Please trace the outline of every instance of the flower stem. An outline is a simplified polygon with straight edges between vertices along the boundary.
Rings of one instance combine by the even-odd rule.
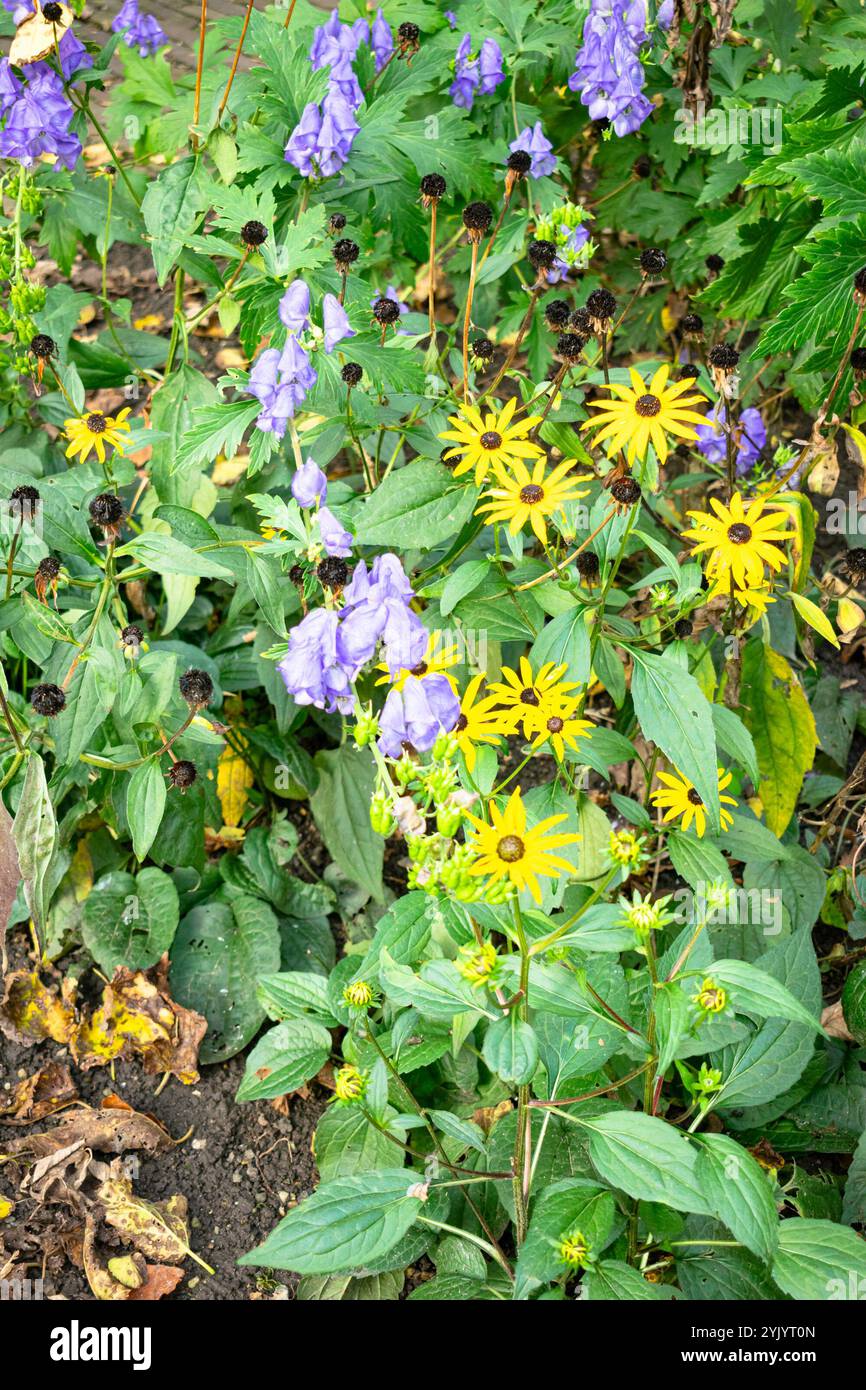
[[[465,403],[469,402],[468,361],[468,341],[472,307],[477,269],[478,241],[473,238],[472,243],[470,276],[467,297],[464,319],[462,346],[463,368],[463,398]]]
[[[195,85],[193,115],[193,127],[197,126],[199,121],[206,27],[207,19],[207,0],[201,0],[198,52]],[[198,137],[194,130],[192,137],[192,147],[194,151],[198,148]]]
[[[219,125],[229,97],[234,80],[250,20],[251,15],[255,0],[247,0],[247,6],[240,35],[225,89],[217,114],[217,125]]]

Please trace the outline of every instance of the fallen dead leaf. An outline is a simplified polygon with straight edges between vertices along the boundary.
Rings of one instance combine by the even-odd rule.
[[[76,984],[70,979],[64,979],[60,996],[41,981],[39,972],[17,971],[6,976],[3,998],[0,1002],[0,1030],[14,1042],[25,1044],[50,1039],[62,1045],[70,1043],[75,1025],[75,1011],[73,1005]]]
[[[172,1293],[184,1277],[184,1270],[178,1266],[164,1265],[146,1265],[147,1277],[145,1283],[138,1288],[130,1290],[128,1297],[128,1301],[157,1301]]]
[[[176,1194],[162,1202],[151,1203],[133,1194],[131,1181],[124,1176],[119,1175],[110,1178],[99,1187],[98,1199],[104,1208],[104,1219],[123,1239],[149,1258],[162,1262],[191,1257],[211,1274],[213,1270],[190,1248],[187,1224],[187,1200],[182,1194]]]
[[[841,1002],[837,1002],[823,1009],[821,1017],[821,1026],[828,1036],[848,1042],[855,1042],[854,1038],[848,1029],[845,1020]]]
[[[0,1096],[0,1116],[7,1125],[27,1125],[48,1117],[77,1098],[77,1091],[68,1067],[60,1062],[52,1062],[17,1084],[11,1092]]]

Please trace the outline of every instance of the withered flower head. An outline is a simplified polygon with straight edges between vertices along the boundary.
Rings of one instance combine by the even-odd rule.
[[[482,201],[474,201],[463,207],[462,220],[471,242],[478,243],[488,230],[493,220],[493,212],[489,205]]]
[[[350,388],[358,385],[362,378],[363,370],[361,366],[357,362],[348,361],[343,366],[341,370],[341,380]]]
[[[117,495],[102,493],[92,499],[89,505],[89,513],[92,524],[101,528],[106,538],[117,536],[124,517],[124,510],[122,501]]]
[[[626,509],[636,504],[641,499],[641,488],[633,477],[627,475],[616,479],[611,485],[610,490],[618,509]]]
[[[171,786],[183,793],[195,783],[198,775],[196,765],[190,760],[180,760],[172,764],[168,774],[168,780]]]
[[[665,270],[668,260],[666,253],[660,248],[652,247],[644,250],[640,256],[640,269],[645,276],[659,274]]]
[[[446,180],[441,174],[434,172],[423,176],[420,182],[421,204],[426,208],[439,201],[445,195],[447,187]]]
[[[36,714],[51,718],[61,713],[66,704],[66,697],[64,692],[57,684],[43,683],[35,686],[31,694],[31,704]]]
[[[400,308],[398,303],[389,297],[383,296],[374,301],[372,308],[373,316],[380,325],[385,326],[393,324],[400,319]]]
[[[179,677],[178,684],[180,694],[192,710],[198,710],[207,706],[211,701],[213,694],[213,683],[210,676],[203,669],[191,668]]]
[[[555,331],[562,331],[568,323],[571,311],[569,303],[565,300],[555,299],[548,302],[544,307],[544,314],[547,326]]]
[[[344,558],[333,556],[326,556],[319,563],[317,569],[317,575],[323,587],[332,591],[341,591],[347,582],[349,575],[349,568]]]
[[[256,220],[250,220],[243,225],[240,233],[243,244],[250,249],[258,248],[267,240],[268,232],[264,224]]]
[[[358,258],[360,251],[359,244],[348,238],[342,238],[334,243],[332,253],[337,270],[343,275],[347,274],[351,266]]]

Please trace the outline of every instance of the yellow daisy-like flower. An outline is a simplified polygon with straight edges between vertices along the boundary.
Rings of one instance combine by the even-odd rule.
[[[500,738],[513,732],[513,722],[510,715],[496,707],[498,702],[495,697],[488,695],[478,698],[481,686],[485,678],[481,673],[470,680],[462,699],[458,719],[453,732],[470,773],[474,771],[477,754],[476,744],[497,744]]]
[[[578,701],[570,701],[559,710],[552,712],[529,706],[523,720],[527,737],[533,740],[533,748],[537,749],[549,741],[560,761],[564,758],[565,746],[576,750],[580,739],[590,736],[595,726],[590,720],[575,718],[574,714]]]
[[[123,435],[131,430],[126,418],[130,413],[130,408],[123,408],[116,416],[109,416],[99,411],[93,411],[82,417],[72,417],[64,422],[65,433],[70,442],[66,452],[67,457],[79,456],[81,462],[85,461],[94,448],[100,464],[106,460],[105,446],[110,443],[118,454],[123,454],[125,441]]]
[[[460,948],[456,965],[459,974],[471,984],[473,989],[478,989],[488,984],[496,971],[499,959],[495,947],[489,942],[485,942],[481,946],[471,943]]]
[[[735,599],[743,608],[752,608],[759,617],[766,614],[768,605],[777,601],[769,588],[760,588],[734,588],[733,593]],[[731,591],[729,583],[722,579],[714,585],[707,595],[707,602],[718,597],[728,597]]]
[[[717,1014],[723,1011],[727,1004],[727,992],[710,978],[705,978],[697,994],[692,996],[692,1000],[702,1012],[710,1014]]]
[[[500,411],[487,411],[484,415],[474,406],[467,404],[461,405],[459,414],[448,418],[454,429],[438,435],[440,439],[454,441],[455,445],[443,455],[446,460],[460,458],[453,475],[459,476],[475,468],[475,485],[480,485],[492,468],[505,465],[516,459],[535,458],[544,454],[542,448],[528,439],[528,434],[540,421],[541,417],[534,415],[524,417],[515,423],[511,423],[517,404],[516,398],[511,398]]]
[[[468,870],[472,875],[489,877],[491,886],[506,877],[519,891],[527,887],[537,903],[542,902],[538,876],[558,878],[562,872],[573,872],[573,865],[551,851],[580,840],[581,836],[573,833],[553,835],[548,832],[568,817],[564,814],[549,817],[528,830],[526,809],[518,787],[512,794],[504,810],[500,811],[494,800],[489,803],[490,825],[468,812],[467,817],[477,832],[470,842],[478,857]]]
[[[636,459],[643,460],[651,442],[660,464],[665,462],[669,451],[667,435],[672,435],[677,439],[692,441],[698,437],[693,425],[706,423],[705,416],[690,407],[707,402],[701,394],[684,395],[695,388],[693,381],[689,378],[667,385],[670,367],[666,364],[657,369],[648,387],[636,369],[630,368],[631,387],[612,382],[607,387],[614,399],[589,402],[590,407],[602,412],[581,426],[581,430],[594,429],[598,431],[592,442],[596,445],[605,440],[607,454],[611,456],[627,446],[627,460],[631,466]]]
[[[777,510],[769,510],[765,501],[759,497],[746,506],[741,493],[733,493],[729,507],[713,497],[709,500],[715,514],[689,510],[688,514],[696,523],[693,528],[683,531],[683,537],[697,541],[692,554],[710,553],[706,569],[707,576],[731,587],[730,577],[736,590],[759,589],[763,584],[765,564],[774,572],[781,569],[785,557],[778,545],[795,534],[791,531],[779,530],[786,518]]]
[[[448,674],[449,668],[459,664],[461,659],[458,647],[454,645],[445,647],[441,646],[442,634],[436,630],[430,636],[424,658],[412,669],[401,669],[393,680],[386,663],[379,663],[376,669],[386,673],[376,681],[376,685],[389,685],[400,692],[409,676],[420,678],[432,675],[444,674],[455,693],[457,688],[457,683],[454,677]]]
[[[652,795],[653,805],[667,810],[662,820],[666,823],[682,816],[682,830],[687,832],[693,820],[698,838],[703,838],[706,828],[706,812],[703,801],[690,781],[681,774],[658,772],[658,778],[664,785]],[[722,794],[732,781],[732,773],[718,767],[719,786],[721,809],[721,826],[723,831],[727,830],[733,822],[733,818],[725,808],[726,804],[734,807],[738,804],[734,798]]]
[[[587,475],[569,479],[565,477],[576,464],[576,459],[566,459],[545,475],[546,459],[542,456],[534,462],[532,472],[518,459],[512,460],[510,472],[498,467],[494,470],[498,485],[485,490],[481,505],[475,510],[479,515],[487,513],[486,524],[508,521],[510,534],[515,535],[529,521],[536,536],[545,546],[547,542],[547,518],[560,511],[566,501],[579,499],[588,495],[588,489],[576,486],[579,482],[589,481]]]
[[[557,665],[551,661],[542,666],[537,675],[533,675],[532,668],[527,658],[521,656],[518,672],[506,666],[502,668],[503,681],[492,683],[489,694],[506,707],[512,720],[512,733],[516,724],[522,720],[525,735],[531,737],[530,727],[527,723],[527,715],[531,712],[538,717],[559,714],[569,692],[578,688],[578,682],[563,681],[562,677],[567,670],[566,664]]]

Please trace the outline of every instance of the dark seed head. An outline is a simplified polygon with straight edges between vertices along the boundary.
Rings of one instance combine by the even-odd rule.
[[[332,252],[334,260],[339,271],[343,274],[358,258],[361,249],[358,244],[349,238],[342,238],[334,243]]]
[[[866,374],[866,348],[862,347],[858,347],[852,350],[850,360],[851,366],[856,376],[861,377]]]
[[[333,556],[325,556],[317,566],[317,575],[323,587],[332,591],[341,590],[345,585],[349,576],[349,568],[344,558]]]
[[[679,618],[674,625],[674,630],[675,636],[679,639],[684,639],[689,637],[692,633],[693,629],[693,625],[691,621],[685,618]]]
[[[49,0],[42,8],[42,14],[48,21],[56,23],[62,19],[63,15],[63,10],[61,5],[54,0]]]
[[[705,260],[705,264],[708,270],[713,274],[718,274],[724,268],[725,262],[723,257],[715,253],[710,253]]]
[[[53,555],[48,555],[40,561],[35,573],[35,577],[37,581],[41,581],[45,584],[53,581],[58,577],[61,567],[61,562],[59,558]]]
[[[507,863],[514,863],[522,859],[525,853],[524,842],[516,835],[508,834],[499,840],[497,847],[498,857]]]
[[[250,220],[243,225],[240,233],[243,244],[251,249],[262,245],[266,241],[268,234],[267,228],[260,221]]]
[[[552,330],[561,331],[568,323],[571,310],[567,300],[555,299],[545,305],[544,312],[546,323]]]
[[[614,481],[611,486],[611,494],[617,503],[622,506],[631,506],[638,502],[641,496],[641,489],[636,480],[629,476],[625,476]]]
[[[210,676],[203,670],[191,668],[179,677],[178,685],[181,696],[193,710],[201,709],[209,704],[213,695],[213,683]]]
[[[652,169],[652,165],[649,157],[645,155],[641,155],[635,161],[633,165],[633,171],[638,178],[645,179],[651,175]]]
[[[495,345],[488,337],[477,337],[472,341],[471,348],[473,356],[481,362],[486,363],[492,360],[495,353]]]
[[[848,550],[844,562],[846,570],[851,577],[858,580],[866,576],[866,548],[856,547]]]
[[[520,694],[520,702],[531,707],[537,707],[540,703],[539,697],[534,688],[530,686],[523,689]]]
[[[702,334],[704,325],[702,317],[694,313],[689,313],[683,316],[680,326],[684,334],[691,336],[697,336]]]
[[[530,263],[536,271],[552,269],[557,258],[557,248],[553,242],[542,239],[537,239],[530,242],[527,248],[527,255]]]
[[[480,440],[481,447],[491,452],[498,450],[502,445],[502,436],[496,431],[490,430],[481,435]]]
[[[532,163],[532,156],[527,151],[521,150],[517,150],[510,153],[506,162],[507,168],[519,178],[525,176],[530,170]]]
[[[335,212],[330,217],[328,223],[328,229],[330,234],[334,235],[344,229],[346,225],[347,219],[343,213]]]
[[[493,217],[492,208],[484,201],[474,201],[466,205],[463,210],[462,219],[464,226],[469,234],[471,240],[478,241],[485,235],[491,224]]]
[[[550,733],[555,734],[560,733],[564,726],[564,720],[558,716],[551,716],[547,721],[547,729]]]
[[[404,22],[399,25],[397,32],[398,41],[402,46],[417,45],[420,39],[420,30],[418,25],[412,22]]]
[[[420,191],[423,199],[429,204],[442,198],[446,194],[447,184],[445,179],[440,173],[429,173],[422,177],[420,183]]]
[[[30,348],[36,357],[44,360],[52,357],[57,354],[57,347],[55,341],[49,336],[45,334],[37,334],[31,339]]]
[[[579,360],[585,346],[586,340],[578,334],[569,332],[561,335],[557,340],[556,353],[565,363],[572,364]]]
[[[341,370],[341,380],[349,387],[353,387],[359,384],[362,378],[363,370],[360,364],[350,361],[345,363]]]
[[[679,375],[680,379],[687,379],[694,380],[698,378],[700,374],[699,368],[693,364],[687,363],[681,367]]]
[[[103,412],[95,411],[87,415],[84,422],[91,433],[99,435],[105,432],[108,426],[107,419]]]
[[[40,493],[36,487],[26,484],[22,484],[14,488],[10,494],[10,502],[9,511],[11,515],[25,514],[32,515],[40,501]]]
[[[198,775],[196,765],[190,760],[180,760],[171,765],[168,775],[168,779],[171,786],[184,792],[195,783]]]
[[[387,297],[381,297],[374,302],[372,309],[374,317],[380,325],[386,326],[394,323],[400,318],[400,308],[398,303]]]
[[[740,355],[737,349],[728,344],[718,344],[710,349],[708,356],[709,365],[723,372],[732,372],[737,367]]]
[[[581,578],[590,582],[598,576],[600,571],[599,558],[594,552],[586,550],[579,553],[576,558],[576,567]]]
[[[98,494],[89,504],[89,514],[93,524],[103,527],[116,527],[122,521],[124,514],[123,502],[115,494]]]
[[[304,570],[301,565],[295,564],[290,569],[288,573],[289,580],[298,588],[302,588],[304,583]]]
[[[611,319],[617,311],[617,302],[613,294],[607,290],[602,288],[594,291],[588,296],[586,308],[593,319],[602,323]]]
[[[61,713],[66,704],[66,697],[64,692],[57,684],[43,683],[34,687],[31,696],[31,704],[36,714],[48,717],[54,717]]]
[[[646,275],[659,274],[666,268],[668,261],[666,253],[660,248],[651,247],[644,250],[640,256],[640,268]]]
[[[691,787],[687,793],[687,800],[693,805],[697,807],[703,806],[703,802],[701,797],[694,787]]]
[[[583,336],[588,338],[593,331],[592,326],[591,315],[586,307],[578,307],[571,315],[569,319],[569,326],[575,332]]]
[[[124,627],[121,632],[121,642],[126,646],[139,646],[143,639],[143,631],[137,624],[131,624]]]

